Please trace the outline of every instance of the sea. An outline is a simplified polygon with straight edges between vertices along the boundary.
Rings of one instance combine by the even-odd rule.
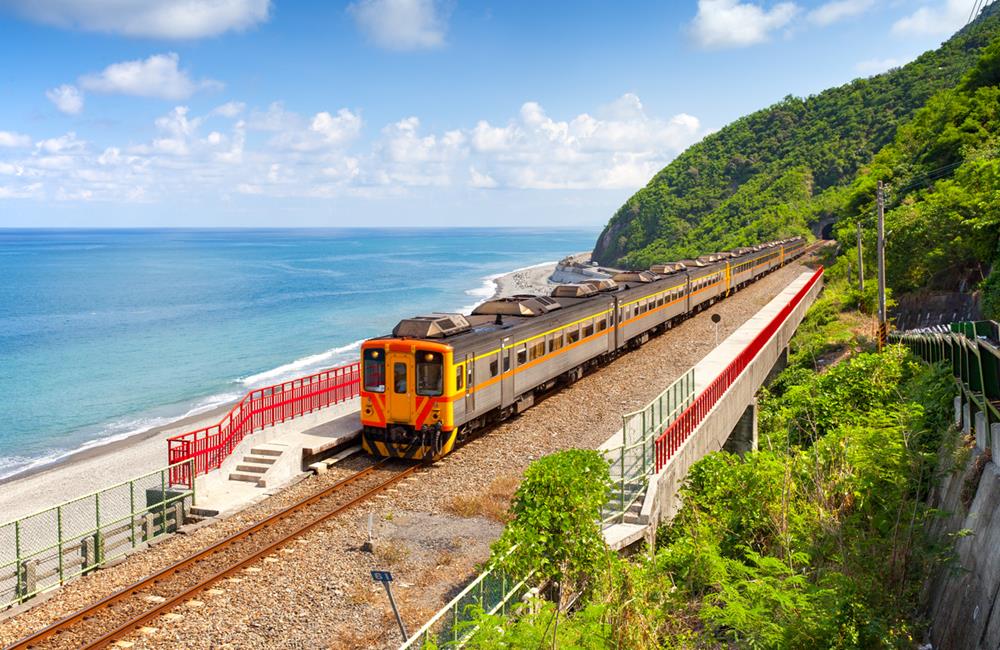
[[[361,340],[389,332],[402,317],[437,311],[467,311],[493,294],[495,276],[592,249],[597,229],[422,229],[0,230],[0,479],[61,459],[74,451],[119,440],[238,399],[249,389],[269,385],[357,359]]]

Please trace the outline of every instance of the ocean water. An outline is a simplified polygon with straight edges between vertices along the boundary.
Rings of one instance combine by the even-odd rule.
[[[235,399],[253,387],[268,385],[355,359],[362,339],[388,332],[401,317],[434,311],[465,311],[492,294],[494,276],[592,248],[597,230],[505,229],[331,229],[327,230],[0,230],[0,478],[52,461],[74,450],[122,438]]]

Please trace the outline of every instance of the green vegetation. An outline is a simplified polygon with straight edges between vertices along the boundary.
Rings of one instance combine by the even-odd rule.
[[[1000,139],[1000,39],[985,49],[981,58],[956,87],[938,93],[906,124],[900,128],[893,142],[879,152],[865,171],[853,183],[846,203],[849,214],[873,215],[875,185],[880,178],[891,186],[886,216],[887,242],[887,278],[897,292],[909,292],[925,288],[959,289],[963,280],[966,287],[974,288],[985,279],[996,255],[1000,224],[1000,160],[997,155]],[[987,315],[998,316],[999,279],[994,275],[985,283],[984,307]],[[844,223],[838,235],[843,242],[853,241],[853,224]],[[873,247],[875,243],[870,225],[866,236]]]
[[[596,475],[603,491],[607,480],[590,452],[567,452],[535,462],[517,494],[514,519],[493,551],[498,558],[526,545],[519,568],[543,566],[531,579],[540,586],[573,570],[575,591],[582,597],[560,623],[555,598],[537,599],[514,620],[480,614],[472,648],[556,647],[563,648],[913,648],[920,637],[918,598],[922,580],[940,554],[923,532],[935,515],[923,503],[935,476],[937,453],[950,426],[952,380],[944,369],[927,367],[897,346],[877,356],[859,334],[867,318],[855,310],[860,297],[845,284],[842,261],[831,269],[832,280],[793,341],[789,366],[760,399],[761,451],[741,457],[724,452],[709,455],[691,469],[682,492],[684,505],[673,522],[659,531],[656,552],[624,560],[591,545],[602,498],[583,477]]]
[[[868,213],[875,175],[893,169],[892,181],[905,181],[942,164],[986,159],[992,152],[993,117],[986,109],[998,80],[997,68],[987,60],[977,62],[984,48],[1000,34],[1000,5],[990,5],[978,20],[937,49],[898,69],[804,98],[788,97],[775,105],[740,119],[685,151],[618,209],[598,241],[593,254],[598,261],[638,267],[793,234],[806,234],[811,223],[850,219]],[[993,183],[996,178],[970,164],[953,192],[945,192],[919,215],[900,210],[897,221],[909,227],[921,218],[942,217],[946,223],[952,210],[982,210],[986,205],[964,201],[960,191]],[[962,238],[954,258],[964,262],[983,253],[962,248],[979,246]],[[916,228],[907,243],[926,243],[933,235],[931,228]],[[948,235],[953,243],[965,234],[963,227],[949,225]],[[907,287],[927,277],[924,268],[907,277]],[[876,156],[887,144],[896,154],[876,160]],[[928,253],[926,262],[943,260]],[[922,117],[913,117],[926,104]]]

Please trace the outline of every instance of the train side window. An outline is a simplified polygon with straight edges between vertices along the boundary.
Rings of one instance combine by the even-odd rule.
[[[499,370],[499,366],[498,362],[496,358],[492,359],[489,365],[491,377],[496,377]]]
[[[579,340],[580,336],[579,327],[577,326],[572,326],[566,333],[566,343],[571,344],[575,343]]]
[[[594,326],[593,322],[588,322],[583,328],[582,334],[583,338],[588,338],[594,334]]]
[[[527,350],[526,346],[522,346],[521,348],[517,350],[517,365],[520,366],[527,362]]]
[[[563,346],[563,334],[560,332],[559,334],[553,335],[549,342],[549,353],[553,352],[559,349]]]
[[[597,331],[603,331],[608,328],[607,323],[607,319],[606,317],[602,317],[598,322],[597,327]]]
[[[460,365],[456,367],[455,390],[458,391],[462,390],[464,386],[464,366]]]
[[[544,339],[540,339],[531,347],[530,356],[531,360],[537,359],[545,355],[545,343]]]

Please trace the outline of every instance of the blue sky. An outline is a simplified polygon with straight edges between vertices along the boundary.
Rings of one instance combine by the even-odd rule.
[[[264,0],[0,0],[0,154],[0,226],[175,226],[602,225],[622,202],[683,149],[734,119],[793,94],[802,96],[901,64],[937,45],[967,21],[974,0],[701,0],[661,2],[464,2],[460,0],[357,0],[345,3]]]

